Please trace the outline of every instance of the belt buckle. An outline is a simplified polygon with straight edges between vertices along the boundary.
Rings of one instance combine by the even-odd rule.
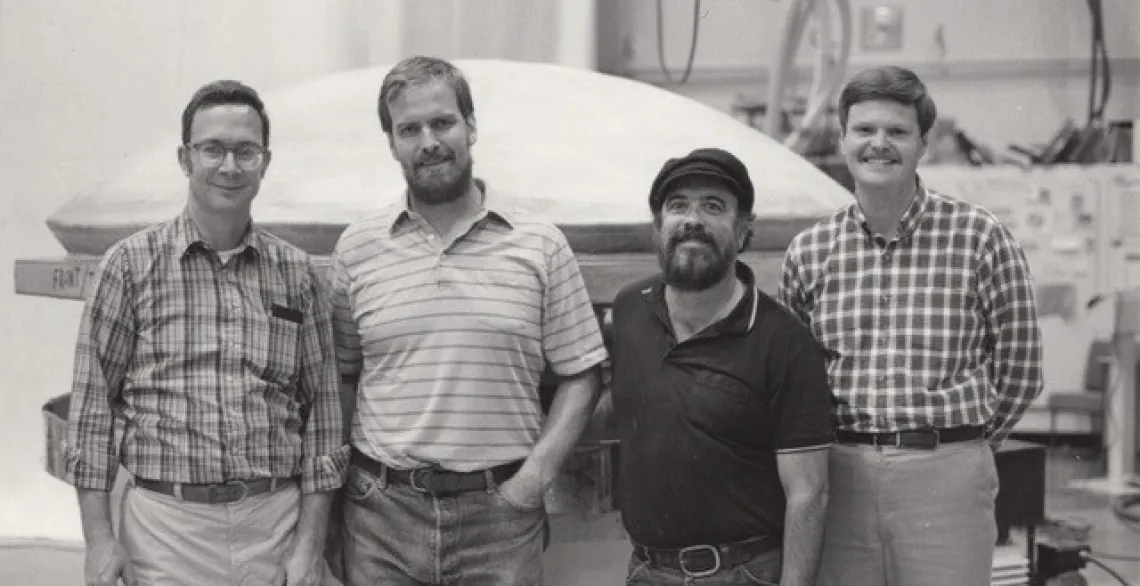
[[[872,446],[878,448],[891,447],[898,449],[902,448],[901,440],[902,432],[889,432],[885,433],[871,433],[872,441]],[[893,444],[885,443],[880,439],[885,435],[890,435],[894,440]]]
[[[940,445],[940,434],[937,428],[930,427],[919,429],[908,433],[912,433],[920,436],[925,435],[925,432],[930,432],[929,438],[929,442],[917,447],[923,449],[936,450]],[[887,444],[880,441],[881,434],[873,434],[873,445],[876,447],[893,447],[897,449],[903,448],[901,440],[903,434],[909,432],[899,432],[894,432],[890,434],[894,440],[893,444]]]
[[[434,471],[430,468],[419,468],[411,471],[409,478],[409,484],[413,490],[423,493],[430,493],[432,492],[426,485]],[[423,482],[421,484],[421,478]]]
[[[247,497],[249,493],[248,485],[243,481],[236,480],[229,481],[221,485],[215,485],[210,487],[210,497],[212,502],[223,502],[225,503],[241,501]],[[235,496],[231,489],[240,487],[240,492]]]
[[[678,556],[679,565],[681,570],[687,577],[696,578],[701,578],[711,576],[721,570],[721,559],[719,550],[715,547],[711,545],[702,544],[685,547],[680,549]],[[713,564],[711,568],[704,570],[691,570],[686,562],[686,554],[701,551],[708,551],[712,553],[713,559]]]
[[[916,429],[913,433],[922,439],[922,444],[914,446],[919,449],[930,450],[936,450],[940,444],[940,434],[937,428],[931,427]],[[900,433],[895,437],[901,437]]]

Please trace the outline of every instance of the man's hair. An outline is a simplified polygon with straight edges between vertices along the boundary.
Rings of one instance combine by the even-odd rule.
[[[389,104],[400,96],[408,88],[433,82],[443,83],[454,92],[460,112],[465,122],[474,122],[474,106],[470,87],[462,71],[447,61],[438,58],[422,56],[414,56],[399,62],[385,77],[381,86],[378,102],[378,110],[383,132],[390,135],[392,131],[392,121]]]
[[[839,113],[841,125],[845,133],[850,108],[857,103],[874,100],[888,100],[915,108],[921,136],[925,136],[933,125],[937,117],[936,106],[925,85],[913,71],[899,66],[881,66],[863,70],[850,79],[843,89],[839,97]]]
[[[182,144],[189,144],[191,136],[191,128],[194,117],[198,111],[214,106],[225,105],[247,105],[256,111],[262,121],[262,133],[263,147],[269,148],[270,124],[263,102],[255,90],[237,81],[231,80],[219,80],[204,85],[196,91],[185,108],[182,115]]]

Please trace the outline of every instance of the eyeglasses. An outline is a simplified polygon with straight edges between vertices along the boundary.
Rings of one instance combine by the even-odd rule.
[[[236,165],[243,170],[250,171],[259,169],[263,162],[266,152],[264,148],[259,145],[251,143],[243,143],[233,146],[228,146],[218,141],[203,141],[203,142],[187,145],[197,152],[202,163],[209,168],[213,168],[221,166],[225,160],[228,153],[232,153]]]

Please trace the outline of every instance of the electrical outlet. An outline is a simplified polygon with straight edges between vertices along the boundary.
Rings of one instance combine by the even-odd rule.
[[[881,5],[877,6],[864,7],[861,12],[861,49],[871,51],[898,51],[902,49],[903,39],[903,9],[898,6]]]

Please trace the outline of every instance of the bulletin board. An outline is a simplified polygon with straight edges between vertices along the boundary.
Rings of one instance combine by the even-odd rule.
[[[1113,220],[1105,226],[1104,245],[1110,264],[1111,285],[1114,290],[1140,288],[1140,165],[1114,165],[1107,168],[1102,182],[1106,215]]]
[[[1035,281],[1044,355],[1045,394],[1082,389],[1088,344],[1113,336],[1116,292],[1140,287],[1140,164],[1105,164],[1084,166],[1068,165],[1024,171],[1013,167],[974,167],[926,166],[918,171],[928,187],[985,206],[1008,227],[1023,247]],[[1022,432],[1047,432],[1054,424],[1047,413],[1031,410],[1017,426]],[[1055,423],[1061,431],[1089,431],[1088,418],[1062,414]]]

